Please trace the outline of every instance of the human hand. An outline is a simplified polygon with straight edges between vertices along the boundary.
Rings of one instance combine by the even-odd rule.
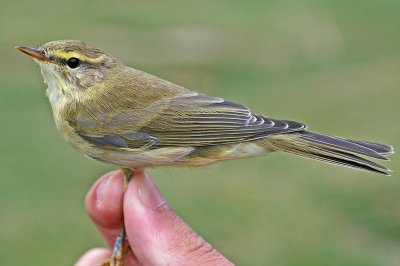
[[[129,183],[127,190],[123,194],[122,175],[121,171],[115,171],[104,175],[97,181],[89,191],[86,198],[86,207],[91,218],[102,235],[111,250],[122,225],[123,215],[129,243],[133,252],[129,252],[125,259],[128,266],[145,265],[234,265],[204,240],[178,216],[168,205],[161,195],[155,184],[147,173],[136,172]],[[75,265],[80,266],[99,265],[110,257],[111,253],[110,249],[96,248],[90,250],[83,255]]]

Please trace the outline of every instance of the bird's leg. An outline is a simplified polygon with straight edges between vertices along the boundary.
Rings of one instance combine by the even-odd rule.
[[[122,168],[122,171],[124,175],[123,176],[123,190],[125,193],[125,189],[126,190],[130,179],[134,172],[132,169],[124,168]]]
[[[101,265],[104,266],[124,266],[125,264],[125,255],[129,252],[130,248],[129,243],[126,243],[127,238],[126,233],[125,226],[124,222],[123,222],[121,230],[119,234],[116,239],[113,249],[112,255],[110,259],[106,262]],[[123,176],[123,189],[124,193],[127,188],[130,179],[134,171],[131,169],[126,168],[122,168]]]

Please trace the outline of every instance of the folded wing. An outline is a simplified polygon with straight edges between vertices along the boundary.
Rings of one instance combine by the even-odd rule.
[[[99,114],[97,119],[89,122],[81,118],[75,118],[69,122],[81,137],[94,144],[112,148],[147,148],[176,147],[189,146],[196,147],[228,144],[259,139],[271,134],[285,133],[304,130],[307,126],[297,122],[272,119],[254,114],[245,106],[224,100],[220,98],[207,96],[202,94],[194,93],[187,95],[158,101],[140,110],[124,110],[123,114],[119,113],[111,117],[106,114]]]

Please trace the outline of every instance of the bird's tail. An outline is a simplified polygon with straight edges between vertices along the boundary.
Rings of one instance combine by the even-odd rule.
[[[379,164],[361,157],[362,156],[370,157],[378,159],[388,160],[386,157],[394,153],[393,147],[383,144],[364,141],[351,140],[338,137],[325,135],[304,130],[299,132],[271,135],[266,138],[266,144],[271,150],[282,151],[299,156],[307,158],[321,161],[337,165],[359,169],[378,173],[388,175],[391,170]]]

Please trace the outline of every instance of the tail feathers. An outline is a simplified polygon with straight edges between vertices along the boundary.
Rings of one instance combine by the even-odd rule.
[[[329,163],[378,173],[388,175],[391,170],[379,164],[359,156],[365,156],[385,160],[389,160],[385,157],[394,153],[393,148],[388,145],[370,142],[352,140],[306,131],[302,131],[300,132],[277,135],[273,135],[268,138],[269,144],[272,145],[275,149],[287,152],[296,155]]]
[[[393,154],[393,148],[387,145],[376,143],[359,141],[355,141],[338,137],[325,135],[308,131],[300,132],[300,138],[304,140],[315,144],[324,146],[327,145],[333,149],[344,150],[350,152],[368,156],[373,157],[378,159],[387,160],[385,154],[390,150]],[[380,152],[384,150],[384,153]]]
[[[352,142],[363,146],[373,150],[381,155],[386,156],[388,156],[394,153],[394,151],[393,147],[389,145],[371,142],[364,141],[360,141],[352,140]]]

